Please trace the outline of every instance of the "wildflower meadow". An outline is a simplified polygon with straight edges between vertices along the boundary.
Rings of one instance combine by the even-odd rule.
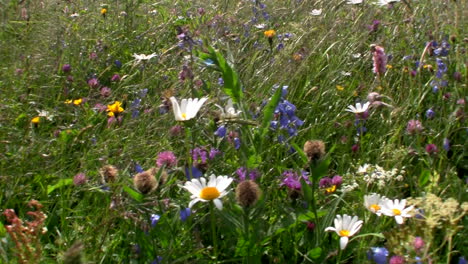
[[[465,264],[468,258],[468,125],[467,121],[468,79],[468,0],[225,0],[171,1],[125,0],[103,1],[77,0],[2,0],[0,4],[0,263],[354,263],[401,264],[406,263]]]

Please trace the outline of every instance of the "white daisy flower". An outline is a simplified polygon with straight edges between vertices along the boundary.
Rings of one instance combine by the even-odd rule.
[[[342,251],[346,246],[349,241],[349,237],[352,236],[357,233],[360,229],[363,223],[363,221],[358,219],[357,215],[352,217],[351,216],[344,214],[343,216],[339,215],[337,215],[334,221],[334,223],[335,227],[328,227],[324,230],[327,231],[334,231],[341,237],[340,240],[340,247]]]
[[[370,165],[366,163],[366,164],[363,165],[359,167],[357,173],[360,174],[366,174],[368,171],[370,167]]]
[[[388,199],[384,196],[380,196],[379,194],[373,193],[372,194],[364,196],[364,204],[366,208],[367,209],[373,213],[374,213],[379,216],[383,213],[381,211],[382,207],[382,204]]]
[[[196,98],[197,99],[188,98],[190,99],[182,99],[181,104],[178,103],[175,97],[171,97],[170,99],[172,104],[174,115],[176,120],[179,121],[186,121],[191,119],[194,118],[202,106],[208,98],[205,97],[200,99]]]
[[[150,55],[140,54],[136,54],[136,53],[132,55],[138,63],[139,62],[145,60],[149,60],[154,57],[158,55],[156,53],[148,54]]]
[[[400,0],[379,0],[374,4],[380,5],[378,6],[383,6],[398,2],[400,2]]]
[[[366,112],[368,110],[370,103],[371,102],[368,102],[364,104],[358,103],[356,103],[356,106],[350,105],[348,107],[346,110],[346,111],[351,112],[355,114],[360,114]]]
[[[232,99],[229,99],[224,109],[220,106],[219,105],[215,105],[222,111],[221,118],[224,119],[234,119],[238,117],[243,112],[241,111],[236,111],[233,105]]]
[[[314,9],[309,13],[313,16],[318,16],[322,14],[322,9]]]
[[[234,179],[226,176],[219,176],[211,175],[209,179],[208,184],[206,184],[206,179],[202,177],[193,179],[185,183],[183,187],[191,193],[191,198],[192,200],[189,204],[189,209],[196,203],[200,201],[205,202],[213,201],[216,207],[220,210],[223,208],[222,201],[219,199],[226,195],[229,191],[226,191],[226,189],[232,182]]]
[[[253,26],[258,29],[262,29],[266,28],[266,24],[257,24]]]
[[[348,4],[359,4],[363,3],[363,0],[348,0],[347,3]]]
[[[405,208],[406,204],[406,200],[404,199],[400,201],[398,199],[392,200],[388,199],[383,202],[382,206],[381,211],[384,215],[395,217],[395,219],[398,224],[402,224],[404,220],[403,218],[413,217],[412,216],[412,215],[408,213],[413,210],[414,206],[411,206],[407,208]]]

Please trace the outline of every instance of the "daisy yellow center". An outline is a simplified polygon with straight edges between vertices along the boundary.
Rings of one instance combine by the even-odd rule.
[[[339,233],[340,236],[343,237],[348,237],[350,235],[350,231],[348,230],[340,230]]]
[[[206,187],[202,189],[200,193],[200,198],[204,199],[205,200],[213,200],[219,197],[220,195],[220,193],[216,187]]]
[[[187,115],[186,113],[182,113],[181,115],[183,119],[186,119]]]
[[[401,215],[401,211],[398,209],[392,209],[393,214],[396,215]]]
[[[380,206],[376,204],[373,204],[369,206],[370,209],[374,211],[378,211],[382,208]]]

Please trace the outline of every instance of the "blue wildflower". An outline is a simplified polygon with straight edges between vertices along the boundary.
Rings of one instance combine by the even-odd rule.
[[[240,138],[236,137],[235,139],[234,137],[234,145],[236,150],[238,150],[240,147],[241,143]]]
[[[430,110],[429,108],[426,112],[426,117],[429,119],[431,119],[435,117],[435,113],[431,107]]]
[[[193,166],[192,165],[191,171],[193,178],[201,178],[199,177],[203,176],[203,174],[200,170]],[[185,167],[185,172],[187,179],[188,180],[190,181],[191,180],[190,173],[188,167]]]
[[[468,263],[464,256],[463,256],[459,258],[458,264],[467,264]]]
[[[214,135],[218,137],[223,138],[226,136],[227,130],[225,126],[223,125],[221,125],[214,133]]]
[[[191,214],[191,209],[189,208],[185,208],[180,210],[180,219],[182,222],[186,221]]]
[[[154,228],[160,219],[160,215],[154,214],[153,213],[150,217],[151,224],[152,228],[153,226]]]
[[[443,146],[444,150],[448,152],[450,149],[450,142],[448,138],[444,138],[443,141]]]
[[[370,251],[368,251],[368,259],[373,261],[378,264],[386,264],[387,262],[387,258],[389,254],[389,251],[384,247],[371,247]]]

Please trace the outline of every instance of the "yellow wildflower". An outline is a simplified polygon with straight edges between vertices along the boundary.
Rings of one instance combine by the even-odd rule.
[[[336,85],[336,89],[339,91],[343,91],[344,89],[344,87],[340,85]]]
[[[302,55],[298,53],[294,53],[296,54],[293,54],[293,58],[295,61],[299,61],[302,60]]]
[[[387,69],[391,69],[394,67],[392,65],[388,64],[386,66]]]
[[[117,101],[114,102],[116,103],[107,106],[107,112],[109,112],[108,115],[109,116],[111,117],[124,111],[124,110],[121,106],[121,102]]]
[[[276,31],[272,29],[268,30],[264,32],[265,37],[269,38],[273,38],[276,34]]]
[[[40,120],[40,118],[41,117],[37,116],[31,119],[31,123],[35,124],[39,124]]]
[[[105,16],[107,12],[107,9],[106,8],[102,8],[100,12],[101,14],[101,15]]]
[[[73,99],[73,104],[76,105],[80,105],[82,102],[82,98],[74,100]]]
[[[73,101],[70,99],[68,99],[63,103],[67,104],[71,104]]]

